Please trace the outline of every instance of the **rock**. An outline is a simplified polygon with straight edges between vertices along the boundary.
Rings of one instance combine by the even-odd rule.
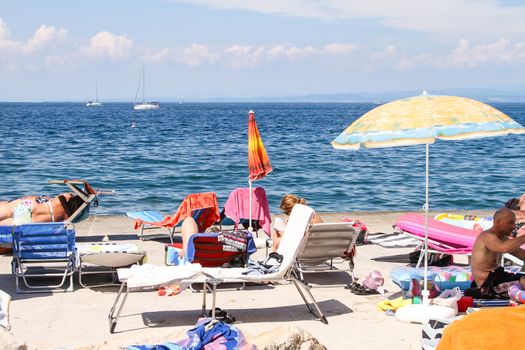
[[[312,334],[307,331],[295,326],[283,326],[263,333],[250,339],[250,342],[256,345],[259,350],[327,350],[326,346],[322,345]]]
[[[2,327],[0,327],[0,348],[4,350],[26,350],[28,349],[27,345],[16,340],[14,336],[8,331]]]

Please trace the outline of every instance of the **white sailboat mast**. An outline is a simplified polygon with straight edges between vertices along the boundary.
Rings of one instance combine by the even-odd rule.
[[[145,66],[143,66],[143,103],[145,103]]]

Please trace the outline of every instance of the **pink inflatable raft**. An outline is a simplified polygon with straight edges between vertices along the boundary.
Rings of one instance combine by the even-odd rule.
[[[440,252],[452,254],[470,254],[476,238],[479,232],[474,230],[456,226],[440,221],[428,217],[428,231],[429,249],[435,250]],[[400,217],[394,225],[394,228],[421,240],[424,240],[425,222],[424,214],[409,213]],[[525,250],[525,244],[520,247]]]
[[[475,240],[478,234],[476,231],[456,226],[439,221],[429,217],[428,220],[428,232],[429,248],[435,250],[445,253],[456,254],[470,254]],[[425,235],[425,218],[423,214],[409,213],[400,217],[394,225],[394,228],[417,238],[423,240]]]

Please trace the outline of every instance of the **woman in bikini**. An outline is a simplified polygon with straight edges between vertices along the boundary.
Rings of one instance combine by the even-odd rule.
[[[41,222],[60,222],[65,220],[71,216],[84,202],[79,196],[68,193],[63,193],[53,198],[45,196],[28,196],[9,201],[0,202],[0,225],[16,225]]]

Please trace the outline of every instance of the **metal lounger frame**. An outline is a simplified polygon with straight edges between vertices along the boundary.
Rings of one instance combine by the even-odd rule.
[[[206,295],[208,291],[212,293],[211,318],[215,318],[215,310],[217,286],[222,283],[241,282],[263,282],[266,280],[253,280],[224,278],[215,278],[211,276],[204,278],[197,276],[198,278],[183,280],[179,283],[203,283],[202,294],[202,300],[201,315],[206,318]],[[293,275],[291,267],[283,278],[293,283],[303,300],[309,311],[324,324],[328,324],[326,317],[319,306],[309,289],[307,285]],[[130,291],[127,281],[123,281],[118,293],[108,315],[109,327],[110,333],[114,333],[117,324]]]

